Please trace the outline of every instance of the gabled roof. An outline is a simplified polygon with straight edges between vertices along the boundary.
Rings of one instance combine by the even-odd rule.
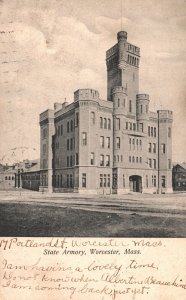
[[[180,163],[174,164],[173,169],[181,168],[182,169],[185,171],[186,171],[186,163],[184,162],[182,163]]]

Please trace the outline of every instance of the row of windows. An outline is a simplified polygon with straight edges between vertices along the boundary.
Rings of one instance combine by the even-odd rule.
[[[148,164],[149,168],[151,168],[156,169],[157,165],[156,167],[156,159],[150,159],[152,158],[148,159]]]
[[[40,179],[40,175],[23,175],[23,180],[39,180]]]
[[[153,187],[157,187],[157,176],[156,175],[152,175],[151,179],[152,185]],[[162,177],[161,175],[161,187],[165,188],[166,186],[166,182],[164,174]],[[148,179],[148,175],[146,175],[146,186],[148,187],[149,186]]]
[[[102,153],[100,156],[100,166],[110,166],[110,155],[105,155],[105,157]]]
[[[100,174],[100,187],[110,187],[111,185],[111,181],[110,174]]]
[[[142,163],[142,157],[129,156],[129,162],[132,163],[136,163],[134,162],[138,163]]]
[[[110,148],[110,137],[108,137],[100,136],[100,147],[102,148],[107,147],[105,148]],[[106,140],[106,144],[105,142]]]
[[[73,156],[67,156],[67,167],[72,167],[74,164],[73,160]]]
[[[143,132],[143,123],[136,123],[138,124],[130,122],[126,122],[126,130],[130,130]]]
[[[71,139],[67,139],[67,150],[73,150],[73,143],[74,145],[73,140],[71,137]],[[74,142],[75,142],[75,141],[74,140]]]
[[[138,66],[139,66],[139,59],[133,56],[129,55],[128,54],[127,61],[129,63],[133,65]]]
[[[177,186],[179,187],[183,186],[186,187],[186,182],[177,182]]]
[[[148,149],[149,153],[156,153],[156,144],[154,143],[149,143],[149,145]]]
[[[137,138],[132,138],[134,139],[129,138],[130,151],[131,150],[136,150],[134,149],[139,150],[141,151],[142,149],[142,140]]]
[[[114,162],[118,162],[121,161],[122,163],[123,159],[123,155],[114,155]]]
[[[156,137],[157,133],[156,135],[156,129],[157,131],[156,127],[152,127],[148,126],[148,136]]]
[[[106,187],[111,187],[111,178],[110,174],[100,174],[100,186],[101,188]],[[56,187],[62,187],[63,183],[63,180],[62,175],[54,175],[53,178],[53,186]],[[73,175],[71,174],[67,174],[67,188],[73,188],[74,184],[73,179]],[[87,186],[87,178],[86,173],[82,173],[82,188],[86,188]],[[151,181],[153,187],[157,187],[157,176],[152,174]],[[117,185],[118,178],[117,174],[113,174],[112,178],[113,180],[113,188],[118,186]],[[164,188],[166,187],[166,178],[163,174],[161,177],[161,187]],[[146,175],[146,186],[149,187],[148,175]],[[125,176],[123,173],[123,187],[125,187]],[[184,185],[186,185],[185,181],[181,184]],[[45,179],[44,182],[46,179],[46,178],[42,178]],[[182,186],[181,185],[177,185],[180,186]]]
[[[16,178],[13,176],[5,176],[5,180],[14,180]]]
[[[75,131],[74,130],[74,125],[77,126],[79,125],[79,113],[77,112],[75,116],[75,124],[74,124],[73,120],[68,121],[66,127],[67,125],[66,129],[67,133]],[[61,136],[60,135],[62,136],[64,131],[63,124],[59,125],[56,128],[56,132],[57,136]]]
[[[144,113],[148,113],[148,105],[144,105],[140,104],[142,105],[137,106],[137,114],[142,113],[140,114]]]
[[[100,128],[102,128],[106,129],[111,130],[111,120],[109,117],[108,119],[106,118],[100,117]]]

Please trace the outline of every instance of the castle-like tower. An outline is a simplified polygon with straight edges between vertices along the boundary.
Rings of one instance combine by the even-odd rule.
[[[167,110],[149,111],[149,105],[150,99],[148,94],[139,94],[139,75],[140,49],[127,41],[127,34],[124,30],[117,34],[117,43],[106,52],[107,78],[107,101],[101,100],[98,91],[90,89],[80,89],[74,93],[74,100],[71,104],[65,103],[56,103],[53,110],[46,111],[40,115],[41,135],[41,190],[61,192],[66,191],[72,191],[84,193],[97,193],[104,194],[111,193],[146,192],[151,193],[172,192],[172,164],[171,160],[172,154],[172,112]]]

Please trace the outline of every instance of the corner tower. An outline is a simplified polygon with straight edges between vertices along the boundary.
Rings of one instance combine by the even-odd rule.
[[[111,48],[106,52],[107,76],[107,100],[113,101],[112,96],[112,92],[115,87],[123,87],[127,90],[128,108],[128,113],[135,116],[136,114],[136,96],[139,92],[139,70],[140,52],[139,48],[127,42],[127,32],[123,31],[119,31],[117,35],[118,42]]]

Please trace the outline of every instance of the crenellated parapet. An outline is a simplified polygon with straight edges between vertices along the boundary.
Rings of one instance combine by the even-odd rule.
[[[98,101],[99,99],[99,92],[97,90],[91,89],[80,89],[74,92],[74,102],[81,100],[94,100]]]

